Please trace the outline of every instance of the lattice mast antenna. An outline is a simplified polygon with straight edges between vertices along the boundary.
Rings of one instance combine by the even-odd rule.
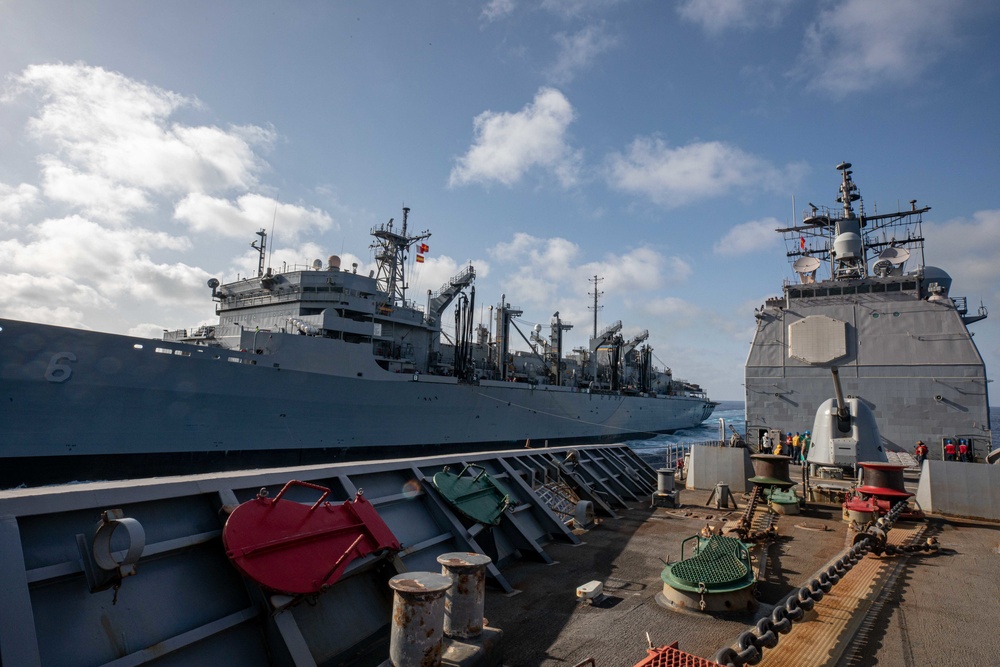
[[[411,246],[420,241],[429,238],[431,234],[427,230],[411,236],[407,231],[409,207],[404,207],[401,233],[394,230],[392,218],[387,224],[373,228],[371,233],[375,240],[370,247],[375,250],[377,284],[398,305],[405,305],[406,301],[405,295],[407,287],[405,272],[407,254]]]
[[[594,288],[593,292],[588,294],[593,297],[594,302],[593,306],[587,308],[594,310],[593,336],[596,340],[598,332],[598,311],[604,308],[598,304],[599,297],[603,296],[604,292],[598,290],[598,283],[603,281],[604,277],[599,277],[596,275],[588,281],[594,283]]]

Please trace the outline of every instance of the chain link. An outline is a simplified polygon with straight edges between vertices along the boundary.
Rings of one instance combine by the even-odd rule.
[[[929,538],[925,543],[900,547],[886,544],[887,533],[906,505],[903,501],[896,505],[864,533],[856,536],[854,544],[807,585],[787,597],[783,605],[776,606],[770,616],[760,619],[753,630],[743,631],[736,640],[737,649],[726,647],[720,649],[713,658],[715,662],[726,667],[741,667],[758,664],[762,660],[764,649],[776,647],[780,635],[789,633],[793,623],[801,620],[846,573],[869,553],[892,555],[906,555],[924,551],[929,553],[938,551],[938,544],[935,538]]]

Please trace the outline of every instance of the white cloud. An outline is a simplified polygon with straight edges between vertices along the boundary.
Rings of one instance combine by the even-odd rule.
[[[677,10],[681,17],[699,25],[707,32],[717,34],[729,29],[753,29],[762,25],[771,26],[778,24],[785,16],[793,0],[684,0],[678,5]]]
[[[565,18],[573,18],[592,13],[604,11],[624,2],[624,0],[543,0],[540,6],[544,9]]]
[[[561,91],[550,88],[541,88],[532,102],[516,113],[485,111],[474,118],[474,141],[468,152],[457,160],[449,178],[449,186],[496,182],[509,186],[519,182],[526,172],[535,167],[550,171],[565,187],[576,183],[580,154],[570,148],[566,139],[567,128],[576,115],[572,107]]]
[[[560,288],[580,273],[574,265],[580,254],[579,245],[562,238],[542,239],[520,231],[509,243],[500,243],[489,250],[489,255],[500,265],[512,265],[518,268],[513,274],[504,277],[502,282],[506,294],[512,299],[527,306],[549,307],[553,303]]]
[[[152,205],[145,193],[141,189],[121,184],[97,173],[82,173],[73,167],[52,156],[43,156],[40,160],[42,168],[42,179],[44,194],[51,200],[65,203],[79,209],[86,216],[112,222],[123,222],[130,213],[150,209]]]
[[[195,232],[218,234],[234,238],[249,238],[261,228],[271,231],[273,220],[275,237],[295,241],[300,234],[312,230],[322,231],[330,228],[334,224],[329,215],[319,209],[278,202],[272,198],[257,194],[243,194],[234,201],[191,192],[175,206],[174,218],[184,222]]]
[[[79,174],[94,177],[95,181],[119,190],[108,193],[110,200],[121,199],[121,188],[136,188],[159,193],[202,192],[255,186],[258,173],[267,165],[253,152],[256,147],[268,148],[275,138],[273,130],[251,126],[226,129],[211,126],[190,126],[171,121],[172,114],[184,107],[198,107],[197,101],[126,77],[118,73],[77,63],[72,65],[60,64],[32,65],[13,79],[13,85],[6,98],[21,94],[35,94],[41,105],[28,124],[31,135],[50,148],[54,156],[45,159],[49,166],[57,161]],[[81,201],[82,207],[91,209],[101,190]],[[71,188],[58,191],[65,202],[72,193]]]
[[[25,211],[34,207],[39,203],[39,193],[38,188],[30,184],[22,183],[15,187],[0,183],[0,229],[11,225],[16,221],[20,220]]]
[[[95,284],[103,294],[126,291],[131,288],[135,276],[131,269],[134,262],[153,250],[167,250],[182,251],[189,248],[188,240],[163,233],[140,229],[115,230],[106,228],[90,220],[75,215],[64,218],[45,220],[31,228],[32,241],[13,239],[0,241],[0,266],[12,273],[24,272],[42,276],[54,274],[66,276],[86,284]]]
[[[662,139],[654,137],[640,137],[635,139],[624,154],[616,153],[608,157],[607,179],[611,187],[628,192],[644,195],[657,204],[669,207],[681,206],[695,201],[724,195],[735,189],[751,186],[771,190],[778,190],[791,186],[800,167],[795,166],[779,170],[766,161],[724,142],[702,142],[676,148],[669,147]]]
[[[607,33],[603,26],[591,25],[574,34],[558,33],[553,37],[560,49],[555,62],[548,70],[548,77],[557,84],[564,85],[572,81],[577,72],[589,66],[596,57],[612,48],[618,44],[618,38]]]
[[[730,229],[728,233],[716,242],[713,247],[713,252],[720,255],[729,256],[745,255],[779,246],[782,238],[774,231],[785,226],[780,221],[772,217],[759,220],[751,221],[737,225]]]
[[[86,313],[114,311],[122,306],[122,299],[136,300],[141,303],[156,303],[159,310],[170,304],[199,305],[204,299],[206,272],[180,263],[155,262],[149,257],[153,252],[189,250],[188,241],[163,233],[140,229],[109,229],[77,215],[65,218],[45,220],[31,228],[31,240],[8,239],[0,242],[0,281],[7,285],[6,310],[12,316],[70,326],[85,326]],[[40,309],[39,304],[59,315],[46,315]]]
[[[496,21],[509,15],[515,10],[515,5],[514,0],[490,0],[484,7],[481,13],[481,17],[487,21]]]
[[[926,263],[945,269],[953,278],[953,295],[969,295],[970,307],[974,309],[972,301],[975,296],[1000,295],[1000,244],[996,243],[1000,236],[1000,210],[985,210],[974,213],[971,220],[955,219],[940,223],[927,222],[922,226],[926,242]]]
[[[275,224],[275,236],[286,246],[304,232],[331,228],[331,217],[318,209],[279,202],[254,192],[267,165],[256,151],[269,149],[277,136],[272,128],[250,125],[221,127],[181,122],[180,111],[190,116],[201,111],[199,101],[103,69],[79,64],[32,65],[9,79],[0,102],[27,106],[27,136],[38,144],[38,183],[13,187],[0,183],[0,229],[14,231],[18,236],[0,240],[0,278],[9,288],[4,310],[9,316],[86,328],[98,321],[103,330],[123,330],[138,320],[131,330],[159,334],[158,320],[184,323],[191,315],[212,310],[205,284],[210,272],[175,259],[180,254],[191,257],[192,243],[188,237],[155,230],[171,213],[196,233],[252,239],[255,231]],[[39,222],[22,220],[29,209],[35,211]]]
[[[962,0],[844,0],[821,11],[817,19],[807,28],[803,52],[793,75],[807,81],[810,89],[824,92],[836,98],[890,84],[909,84],[917,81],[926,69],[958,42],[957,27],[969,5]]]
[[[515,271],[501,280],[506,292],[510,298],[524,305],[548,308],[559,302],[560,295],[579,293],[581,287],[595,276],[601,277],[600,290],[619,295],[615,297],[628,302],[647,299],[650,293],[655,293],[687,280],[692,272],[691,266],[683,259],[664,255],[648,247],[639,247],[621,254],[609,253],[599,260],[582,261],[580,246],[571,241],[557,237],[544,239],[518,232],[510,242],[498,244],[488,252],[498,265],[517,267]],[[574,297],[558,305],[567,313],[573,311],[571,303],[580,301]]]

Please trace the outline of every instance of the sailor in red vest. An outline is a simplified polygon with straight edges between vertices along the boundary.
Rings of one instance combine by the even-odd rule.
[[[928,449],[923,441],[918,440],[916,444],[915,452],[918,465],[922,466],[923,462],[926,458],[928,453]]]
[[[951,439],[946,439],[944,448],[945,458],[946,461],[955,461],[957,453],[956,447],[954,443]]]
[[[966,439],[960,439],[959,441],[958,452],[959,456],[957,460],[965,462],[971,462],[971,458],[969,448]]]

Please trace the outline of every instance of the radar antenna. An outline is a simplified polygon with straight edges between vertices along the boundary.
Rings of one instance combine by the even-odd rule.
[[[404,305],[406,301],[405,293],[408,286],[405,277],[405,268],[408,251],[412,245],[431,236],[429,231],[424,231],[412,236],[407,233],[409,207],[403,207],[403,226],[400,232],[393,231],[393,218],[385,224],[372,229],[371,234],[375,240],[370,247],[375,250],[376,269],[375,276],[379,288],[388,294],[393,304]]]

